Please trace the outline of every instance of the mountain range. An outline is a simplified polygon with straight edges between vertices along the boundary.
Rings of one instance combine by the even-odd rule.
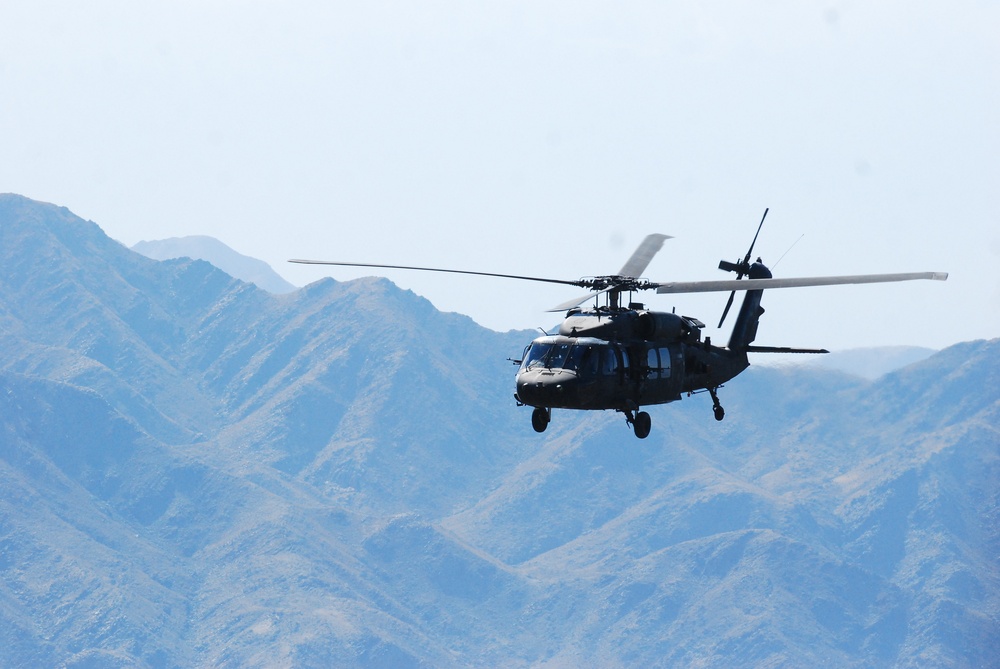
[[[232,276],[254,284],[269,292],[280,294],[295,291],[296,287],[287,281],[276,272],[264,261],[241,254],[215,238],[202,235],[193,235],[159,240],[144,240],[133,245],[131,249],[145,256],[158,260],[166,260],[186,257],[206,261]]]
[[[653,409],[653,433],[637,441],[617,413],[556,412],[544,436],[531,430],[528,411],[514,403],[512,365],[533,332],[495,333],[376,277],[343,283],[327,279],[277,295],[192,258],[157,261],[128,249],[64,208],[9,194],[0,196],[0,640],[4,666],[685,667],[1000,667],[1000,340],[964,342],[874,379],[813,367],[752,368],[722,389],[727,419],[717,424],[703,395]]]

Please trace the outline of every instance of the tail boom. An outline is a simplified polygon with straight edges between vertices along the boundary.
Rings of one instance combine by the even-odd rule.
[[[746,352],[750,350],[751,344],[755,341],[760,316],[764,313],[764,309],[760,306],[763,290],[758,289],[747,291],[728,343],[728,347],[731,351]],[[756,262],[749,266],[748,278],[752,280],[757,279],[771,279],[772,275],[769,269],[760,262]]]

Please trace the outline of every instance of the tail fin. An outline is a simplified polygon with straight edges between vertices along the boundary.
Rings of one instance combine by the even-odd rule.
[[[763,290],[751,290],[746,292],[741,308],[728,343],[728,349],[746,352],[756,337],[759,319],[765,310],[760,306]],[[758,261],[750,266],[747,278],[754,279],[765,279],[772,278],[772,274],[768,268]]]

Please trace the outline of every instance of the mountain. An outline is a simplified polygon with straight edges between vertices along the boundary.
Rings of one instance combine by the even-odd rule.
[[[282,294],[295,291],[296,287],[277,274],[268,264],[261,260],[240,254],[215,238],[207,236],[187,236],[160,240],[141,241],[131,247],[133,251],[156,260],[166,260],[185,257],[207,261],[232,276],[257,286],[271,293]]]
[[[906,346],[891,346],[887,347],[873,347],[834,351],[829,354],[812,358],[808,363],[827,369],[833,369],[860,376],[867,379],[874,380],[886,374],[929,358],[936,351],[924,347]]]
[[[995,667],[1000,617],[1000,340],[963,343],[873,380],[829,370],[800,367],[752,368],[722,389],[727,419],[717,424],[706,396],[653,408],[653,434],[637,441],[618,414],[557,411],[548,432],[539,436],[512,397],[513,366],[531,332],[495,333],[378,278],[341,283],[325,279],[288,294],[275,295],[191,258],[155,261],[125,248],[64,208],[0,194],[0,644],[6,666],[340,666],[377,667],[564,666],[686,666]]]

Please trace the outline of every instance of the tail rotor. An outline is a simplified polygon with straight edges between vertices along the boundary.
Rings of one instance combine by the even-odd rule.
[[[765,218],[770,208],[766,208],[752,242],[742,262],[734,263],[723,260],[719,262],[719,269],[737,273],[737,280],[740,280],[749,273],[750,265],[750,259]],[[734,301],[735,290],[731,292],[719,323],[718,327],[721,328]]]

